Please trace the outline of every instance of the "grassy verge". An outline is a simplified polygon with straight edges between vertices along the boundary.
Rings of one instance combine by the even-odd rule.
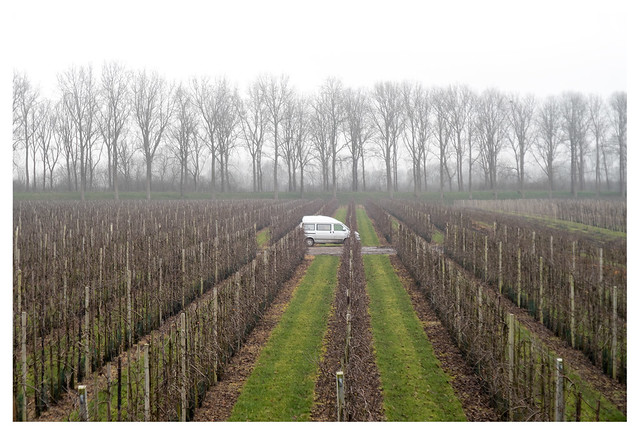
[[[609,241],[614,241],[617,239],[626,239],[627,233],[608,229],[565,220],[551,218],[551,217],[520,214],[497,211],[497,212],[518,217],[536,222],[545,225],[550,228],[580,235],[586,235],[592,237],[596,237],[604,242]]]
[[[380,371],[385,413],[389,421],[466,421],[461,404],[454,393],[447,375],[443,372],[413,308],[411,301],[389,260],[387,255],[364,256],[364,264],[367,283],[367,290],[371,299],[370,309],[377,365]]]
[[[241,394],[233,409],[230,421],[308,421],[310,417],[318,360],[332,300],[337,281],[338,256],[319,256],[314,259],[305,276],[299,285],[285,313],[263,349],[252,373],[245,383]]]
[[[365,210],[359,206],[356,210],[356,216],[358,227],[358,231],[360,235],[361,241],[362,246],[379,246],[379,240],[373,226],[372,221],[368,217]]]

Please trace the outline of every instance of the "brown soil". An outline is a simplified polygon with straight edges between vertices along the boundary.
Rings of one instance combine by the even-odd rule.
[[[390,256],[391,262],[411,298],[415,311],[423,326],[425,332],[443,369],[451,379],[451,384],[456,395],[460,400],[466,416],[469,421],[498,421],[499,417],[495,409],[491,407],[489,395],[483,389],[481,380],[467,363],[445,328],[441,323],[411,276],[397,256]]]
[[[272,331],[278,323],[294,293],[299,283],[304,276],[314,257],[306,256],[303,262],[299,265],[294,274],[284,285],[267,311],[250,334],[238,353],[234,355],[224,368],[219,378],[218,383],[209,389],[201,406],[195,412],[194,421],[204,422],[217,421],[226,421],[230,416],[233,408],[242,390],[244,383],[252,372],[262,348],[268,340]]]
[[[369,312],[368,313],[369,298],[365,288],[364,271],[362,264],[362,256],[353,262],[361,261],[354,268],[354,284],[351,296],[351,335],[349,359],[346,368],[341,365],[345,354],[347,301],[346,294],[341,288],[340,280],[336,291],[326,334],[323,340],[324,353],[319,364],[314,394],[314,403],[311,414],[312,421],[337,421],[336,398],[336,372],[344,369],[345,377],[346,421],[384,421],[383,401],[380,383],[380,378],[375,359]],[[342,265],[339,273],[348,274]]]

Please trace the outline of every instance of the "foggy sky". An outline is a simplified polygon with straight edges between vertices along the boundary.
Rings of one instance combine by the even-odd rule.
[[[98,72],[104,61],[119,61],[129,68],[156,70],[170,80],[187,80],[191,77],[225,75],[242,89],[260,73],[287,74],[296,88],[305,93],[315,91],[327,76],[339,77],[348,86],[371,86],[379,80],[417,80],[426,85],[467,84],[479,92],[488,87],[543,96],[569,90],[606,95],[627,88],[627,23],[630,1],[387,1],[238,1],[210,2],[187,0],[178,2],[160,1],[11,1],[8,6],[8,34],[12,35],[7,57],[12,68],[26,72],[48,97],[58,92],[56,75],[75,65],[91,64]]]

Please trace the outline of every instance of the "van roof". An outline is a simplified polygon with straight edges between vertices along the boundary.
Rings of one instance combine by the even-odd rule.
[[[302,222],[305,223],[336,223],[344,225],[343,223],[336,219],[331,217],[319,215],[314,215],[312,216],[305,216],[302,218]]]

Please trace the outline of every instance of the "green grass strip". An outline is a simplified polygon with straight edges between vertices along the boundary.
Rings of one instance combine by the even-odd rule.
[[[378,255],[363,256],[367,283],[367,290],[370,296],[370,311],[377,365],[380,372],[385,413],[388,421],[467,421],[462,407],[451,386],[448,377],[441,368],[420,322],[415,313],[410,299],[392,266],[388,256]]]
[[[270,229],[271,228],[267,227],[256,233],[256,239],[258,247],[262,249],[267,247],[269,244],[271,237]]]
[[[372,221],[368,217],[365,210],[362,208],[356,208],[356,218],[362,246],[379,246],[379,240],[373,226]]]
[[[333,217],[338,220],[344,223],[345,223],[347,214],[347,210],[348,211],[346,206],[341,206],[335,212]]]
[[[337,281],[338,256],[319,256],[314,259],[305,276],[299,285],[285,313],[261,353],[251,376],[247,379],[232,412],[230,421],[309,421],[312,407],[315,382],[317,374],[317,362],[320,356],[322,339],[326,329],[331,305]]]

